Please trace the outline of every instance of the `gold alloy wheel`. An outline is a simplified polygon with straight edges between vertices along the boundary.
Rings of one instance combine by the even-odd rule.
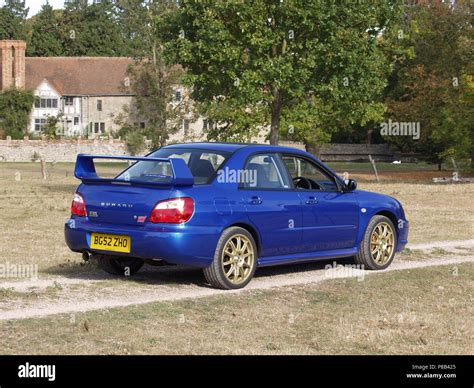
[[[222,253],[221,262],[223,271],[227,279],[232,283],[237,285],[245,282],[251,274],[255,259],[254,248],[249,238],[242,234],[236,234],[229,239],[226,243]]]
[[[370,245],[370,250],[373,260],[379,265],[385,265],[391,258],[394,251],[394,244],[395,238],[393,229],[391,225],[385,222],[380,222],[374,229],[371,236]]]

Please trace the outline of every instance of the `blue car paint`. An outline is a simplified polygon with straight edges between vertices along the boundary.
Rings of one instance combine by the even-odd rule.
[[[401,204],[390,196],[358,190],[343,192],[308,191],[291,189],[283,190],[257,190],[240,189],[238,182],[220,182],[215,175],[210,183],[190,186],[179,186],[149,187],[138,185],[123,187],[114,186],[107,182],[90,182],[81,184],[77,191],[84,196],[88,213],[100,212],[105,220],[73,216],[65,223],[65,240],[71,250],[78,252],[105,253],[90,249],[90,235],[95,232],[130,236],[132,243],[131,254],[111,253],[120,256],[128,256],[146,259],[159,259],[167,262],[205,268],[211,264],[220,235],[228,227],[237,225],[249,229],[257,242],[259,255],[258,266],[265,266],[296,262],[353,256],[357,253],[370,219],[377,214],[384,214],[392,220],[397,231],[397,252],[402,250],[407,242],[409,226]],[[232,153],[221,167],[241,171],[250,156],[263,152],[268,153],[291,154],[309,159],[331,173],[342,186],[343,182],[330,168],[310,154],[294,148],[264,145],[249,145],[218,143],[191,143],[172,145],[164,148],[193,149],[223,151]],[[195,213],[187,223],[181,225],[144,223],[137,224],[135,216],[147,216],[159,200],[191,196],[195,202]],[[107,208],[107,201],[126,205],[133,199],[133,209],[126,209],[118,214]],[[255,196],[262,200],[262,204],[254,204]]]

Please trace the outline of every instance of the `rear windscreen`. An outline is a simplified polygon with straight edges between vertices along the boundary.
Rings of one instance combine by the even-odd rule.
[[[163,183],[170,182],[173,178],[173,174],[170,162],[168,161],[140,161],[135,163],[125,171],[118,176],[116,180],[143,182],[148,182]]]
[[[211,179],[230,154],[225,152],[210,150],[167,148],[162,148],[149,155],[150,158],[162,158],[171,159],[169,158],[183,159],[188,166],[194,178],[196,184],[205,184],[209,183]],[[127,181],[158,182],[164,182],[171,181],[173,177],[170,163],[161,161],[155,162],[141,161],[136,163],[121,174],[116,179]]]

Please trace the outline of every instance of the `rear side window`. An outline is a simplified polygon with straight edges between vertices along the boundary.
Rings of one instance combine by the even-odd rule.
[[[290,186],[287,180],[286,174],[282,174],[280,169],[278,160],[274,154],[258,154],[250,157],[245,166],[245,175],[252,178],[245,182],[240,187],[250,189],[288,189]]]

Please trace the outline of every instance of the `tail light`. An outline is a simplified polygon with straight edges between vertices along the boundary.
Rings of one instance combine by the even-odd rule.
[[[166,223],[179,224],[186,223],[192,216],[194,212],[195,204],[192,198],[184,197],[186,198],[175,198],[162,201],[157,204],[152,211],[150,216],[149,221],[153,223]]]
[[[77,216],[81,217],[85,217],[87,216],[86,205],[84,199],[82,195],[78,193],[77,192],[74,196],[71,207],[71,214]]]

